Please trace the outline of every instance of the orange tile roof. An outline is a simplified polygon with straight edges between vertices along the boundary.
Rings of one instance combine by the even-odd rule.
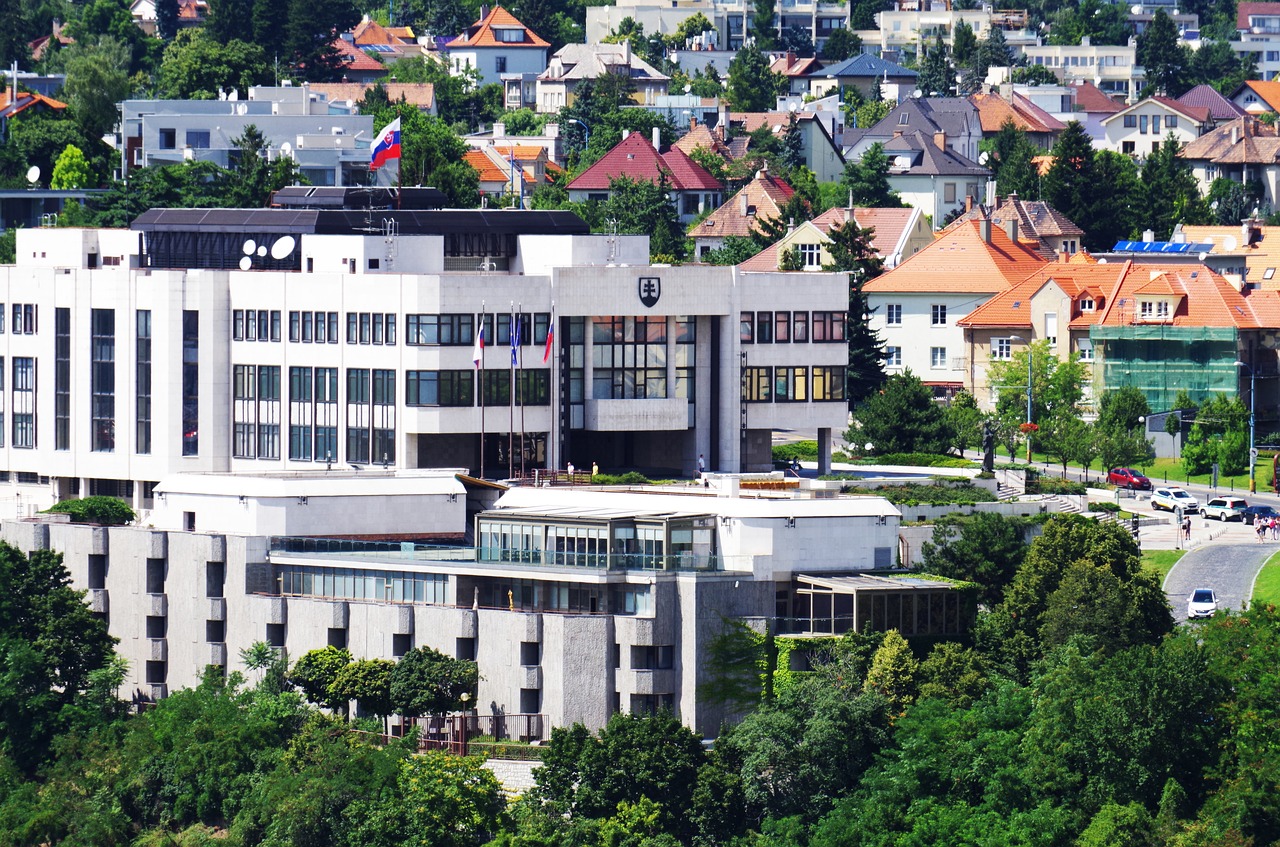
[[[829,210],[810,222],[822,232],[829,233],[837,225],[843,225],[847,219],[846,215],[851,213],[854,220],[861,228],[873,230],[871,244],[877,254],[883,257],[890,255],[897,246],[917,210],[910,208],[868,208],[856,207],[852,209],[838,208]],[[772,272],[778,270],[778,248],[776,244],[765,248],[754,256],[738,265],[739,269],[748,272]]]
[[[1210,327],[1255,330],[1280,325],[1280,291],[1252,291],[1244,295],[1224,278],[1202,265],[1191,263],[1183,265],[1153,265],[1128,262],[1103,264],[1078,262],[1073,259],[1048,264],[1015,286],[997,294],[956,323],[966,327],[1031,327],[1029,300],[1051,279],[1074,301],[1083,293],[1091,294],[1099,306],[1094,312],[1073,312],[1070,329],[1083,329],[1093,325],[1125,326],[1135,324],[1135,305],[1139,296],[1173,296],[1179,301],[1168,324],[1181,327]]]
[[[704,124],[698,124],[673,144],[688,155],[692,155],[695,149],[702,148],[710,150],[723,158],[728,158],[730,154],[729,149],[716,133]]]
[[[434,105],[434,85],[430,83],[410,83],[385,81],[381,83],[386,91],[389,101],[396,102],[403,98],[405,102],[421,109],[429,110]],[[359,101],[374,87],[375,83],[347,82],[343,83],[310,83],[311,91],[323,93],[333,102],[346,100]]]
[[[983,133],[998,133],[1006,122],[1011,122],[1019,129],[1025,132],[1042,133],[1056,133],[1064,130],[1066,125],[1015,92],[1009,101],[994,93],[974,94],[969,98],[978,111]]]
[[[11,103],[10,96],[10,89],[6,88],[0,90],[0,112],[7,116],[15,115],[33,106],[42,105],[55,110],[62,110],[67,108],[68,104],[35,92],[20,91],[15,103]]]
[[[1241,87],[1249,87],[1264,102],[1267,108],[1272,111],[1280,110],[1280,81],[1270,81],[1248,80],[1243,83]]]
[[[472,166],[477,171],[480,183],[503,183],[510,184],[512,180],[512,175],[510,171],[501,167],[484,152],[479,150],[470,150],[464,153],[464,161]],[[520,171],[523,179],[524,174]]]
[[[342,54],[342,67],[347,70],[366,71],[381,71],[385,70],[382,63],[370,56],[362,50],[341,38],[337,38],[330,44],[337,52]]]
[[[781,208],[795,193],[790,185],[762,170],[736,194],[693,228],[688,235],[694,238],[713,238],[733,236],[748,236],[756,230],[758,221],[777,217],[781,212]]]
[[[994,293],[1003,290],[1025,278],[1046,263],[1033,248],[1014,243],[1000,226],[991,225],[991,242],[984,241],[977,220],[943,233],[932,243],[908,258],[892,270],[868,282],[865,291],[883,293],[916,292]]]
[[[388,45],[405,46],[413,43],[412,30],[407,27],[392,28],[386,27],[377,22],[366,17],[351,31],[356,45],[362,47],[370,45]],[[408,36],[403,35],[407,30]]]
[[[493,47],[516,48],[529,47],[548,48],[550,44],[532,31],[501,6],[496,6],[483,18],[448,44],[449,49],[468,47]],[[525,36],[521,42],[508,42],[499,40],[494,33],[494,28],[523,28]]]
[[[505,159],[513,155],[517,162],[535,161],[540,157],[546,155],[546,148],[540,145],[518,145],[511,145],[493,146],[493,150]]]

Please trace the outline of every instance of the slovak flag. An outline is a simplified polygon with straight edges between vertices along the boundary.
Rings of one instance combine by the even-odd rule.
[[[549,324],[544,351],[543,362],[544,364],[548,362],[553,350],[554,342],[554,316]]]
[[[476,368],[480,368],[483,356],[484,344],[484,325],[482,320],[476,334],[476,338],[473,353],[473,360]]]
[[[398,116],[395,120],[386,125],[376,138],[372,146],[372,155],[370,169],[375,170],[393,159],[399,160],[401,156],[401,128],[400,119]]]

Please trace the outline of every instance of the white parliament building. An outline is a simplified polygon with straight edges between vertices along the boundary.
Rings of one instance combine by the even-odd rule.
[[[571,212],[429,209],[432,190],[403,190],[394,207],[374,190],[296,188],[278,193],[275,208],[256,210],[152,210],[126,230],[20,229],[16,265],[0,267],[0,496],[0,537],[24,550],[56,548],[117,637],[136,692],[150,698],[196,682],[207,665],[239,669],[238,651],[263,639],[294,657],[327,643],[347,646],[358,658],[393,657],[422,644],[480,662],[480,707],[598,726],[616,709],[674,708],[688,725],[713,734],[721,715],[696,703],[706,645],[728,617],[788,620],[793,629],[824,632],[893,622],[906,632],[951,632],[964,615],[944,585],[909,609],[894,583],[853,585],[851,573],[892,565],[900,514],[881,498],[739,497],[736,475],[771,470],[771,433],[778,428],[818,431],[824,470],[830,461],[831,430],[845,428],[845,275],[746,273],[732,267],[651,267],[646,236],[596,236]],[[571,464],[692,476],[701,454],[718,485],[666,495],[539,487],[530,477]],[[67,524],[37,513],[60,499],[89,495],[120,496],[139,512],[135,526],[112,528]]]

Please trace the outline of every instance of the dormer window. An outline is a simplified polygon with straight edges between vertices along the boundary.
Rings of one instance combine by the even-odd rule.
[[[1093,312],[1095,309],[1095,302],[1091,296],[1084,296],[1079,301],[1079,307],[1081,312]]]
[[[1170,306],[1168,300],[1144,300],[1140,301],[1139,315],[1142,320],[1167,320],[1170,315]]]
[[[524,32],[524,28],[494,28],[496,40],[505,43],[522,43],[525,39]]]

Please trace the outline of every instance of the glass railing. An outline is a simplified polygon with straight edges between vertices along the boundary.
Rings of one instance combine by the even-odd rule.
[[[269,540],[268,554],[332,558],[433,562],[472,562],[490,564],[618,570],[679,571],[717,571],[725,569],[725,558],[717,555],[697,555],[690,553],[655,555],[628,553],[585,553],[513,550],[500,548],[434,544],[408,541],[403,542],[305,537],[273,536]]]

